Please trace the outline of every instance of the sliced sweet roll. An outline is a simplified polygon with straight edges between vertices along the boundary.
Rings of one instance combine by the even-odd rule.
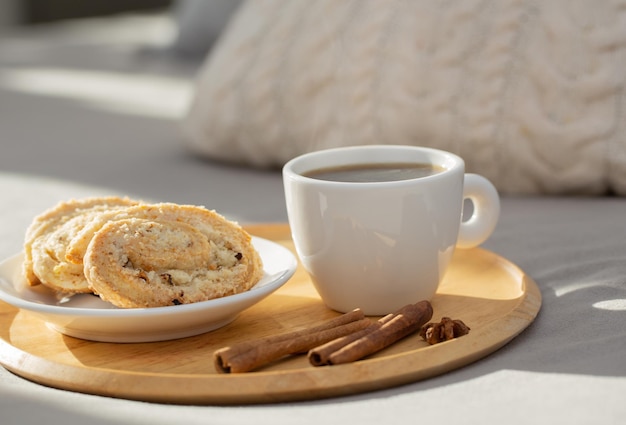
[[[169,204],[159,204],[133,210],[134,217],[110,220],[94,232],[83,257],[84,273],[92,290],[104,300],[123,308],[155,307],[193,303],[240,293],[248,290],[258,282],[263,274],[261,258],[253,246],[250,235],[239,226],[216,213],[200,207]]]
[[[66,248],[72,239],[95,214],[126,206],[136,205],[140,202],[128,198],[112,197],[95,197],[61,202],[36,217],[26,231],[24,249],[23,275],[30,286],[43,284],[57,291],[67,293],[81,293],[90,291],[82,270],[82,266],[68,262],[65,257]]]

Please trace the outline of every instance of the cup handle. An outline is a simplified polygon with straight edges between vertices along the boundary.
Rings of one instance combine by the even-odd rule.
[[[471,248],[479,245],[485,241],[492,233],[497,223],[500,213],[500,201],[497,190],[489,180],[479,175],[468,173],[464,177],[464,183],[463,198],[471,200],[473,204],[473,212],[470,218],[466,221],[461,222],[457,244],[457,248]]]

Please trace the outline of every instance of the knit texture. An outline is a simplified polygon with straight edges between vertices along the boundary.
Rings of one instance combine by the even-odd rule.
[[[198,76],[195,97],[182,124],[189,147],[210,158],[265,167],[280,166],[296,155],[319,149],[351,145],[398,144],[429,146],[457,153],[466,160],[466,171],[480,173],[492,181],[501,193],[518,194],[626,194],[626,0],[537,1],[519,0],[388,1],[372,0],[252,0],[243,4],[206,60]]]

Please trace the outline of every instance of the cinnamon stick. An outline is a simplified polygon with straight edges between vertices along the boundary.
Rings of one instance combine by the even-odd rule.
[[[421,327],[431,319],[433,312],[430,302],[426,301],[422,301],[418,303],[405,306],[392,315],[392,317],[376,328],[364,333],[361,337],[345,345],[328,355],[323,364],[334,365],[356,361],[368,355],[378,352],[408,335],[421,329]]]
[[[314,366],[318,366],[327,365],[330,355],[347,345],[380,328],[385,323],[393,318],[395,314],[388,314],[364,329],[349,335],[329,341],[328,343],[315,347],[308,352],[307,356],[310,363]]]
[[[371,321],[366,318],[359,308],[313,327],[245,342],[217,350],[214,354],[215,365],[218,372],[227,373],[237,373],[246,372],[290,354],[306,352],[312,348],[327,342],[358,331],[370,325]]]

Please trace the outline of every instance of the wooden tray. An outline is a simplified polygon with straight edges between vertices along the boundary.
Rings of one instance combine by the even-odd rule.
[[[456,250],[451,267],[438,293],[432,301],[435,321],[444,316],[462,319],[472,330],[467,336],[429,347],[418,335],[411,336],[366,359],[346,365],[319,367],[310,366],[305,356],[291,356],[256,371],[243,374],[218,374],[213,367],[212,354],[215,349],[239,341],[288,331],[328,319],[339,314],[326,308],[318,297],[305,271],[300,266],[292,279],[277,292],[241,314],[235,321],[221,329],[194,337],[164,342],[129,344],[99,343],[68,337],[49,329],[44,323],[28,313],[0,301],[0,362],[7,369],[25,378],[44,385],[74,391],[121,398],[181,404],[242,404],[317,399],[392,387],[438,375],[473,362],[493,352],[515,337],[533,321],[541,307],[541,295],[535,282],[509,261],[483,249]],[[287,225],[247,226],[252,234],[278,242],[294,250]]]

